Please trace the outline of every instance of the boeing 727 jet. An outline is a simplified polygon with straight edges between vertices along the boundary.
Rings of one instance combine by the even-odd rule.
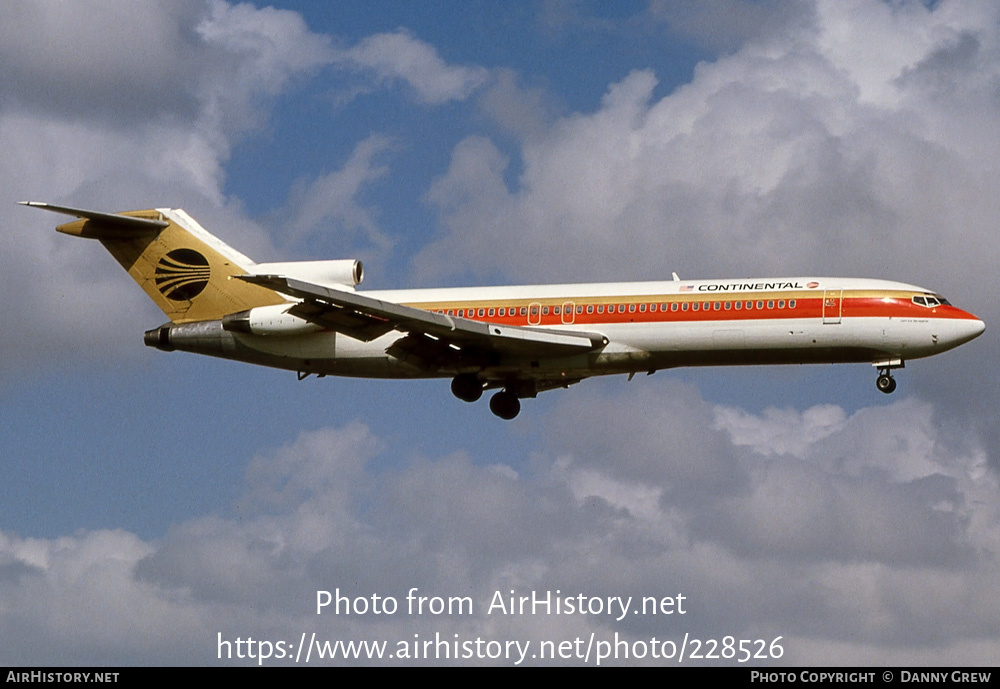
[[[145,333],[145,344],[166,351],[185,351],[295,371],[300,378],[329,375],[384,378],[451,378],[451,390],[460,400],[475,402],[491,389],[490,411],[510,420],[520,412],[520,400],[597,375],[648,373],[679,366],[829,363],[869,363],[877,368],[877,389],[890,394],[897,385],[891,373],[907,360],[931,356],[966,343],[984,332],[984,322],[928,289],[902,283],[871,279],[804,277],[778,278],[668,281],[404,290],[359,292],[363,268],[358,260],[255,263],[207,232],[181,209],[161,209],[106,213],[26,201],[22,204],[80,218],[56,228],[60,233],[99,240],[170,320]]]

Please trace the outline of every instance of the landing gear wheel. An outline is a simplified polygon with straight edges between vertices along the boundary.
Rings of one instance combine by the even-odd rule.
[[[889,373],[883,373],[878,376],[876,386],[882,392],[888,394],[893,392],[896,388],[896,381]]]
[[[466,402],[474,402],[480,399],[483,393],[483,382],[474,374],[462,374],[455,377],[452,381],[451,386],[451,390],[456,397]]]
[[[512,393],[505,390],[492,395],[489,404],[491,412],[503,419],[510,420],[516,417],[520,410],[520,403],[517,397]]]

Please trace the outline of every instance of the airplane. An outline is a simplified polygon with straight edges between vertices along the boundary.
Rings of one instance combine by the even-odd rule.
[[[21,204],[79,218],[56,228],[60,233],[99,240],[170,320],[144,333],[144,344],[165,351],[185,351],[294,371],[300,380],[312,375],[384,378],[450,378],[453,395],[470,403],[495,389],[488,407],[499,418],[512,419],[520,412],[521,400],[598,375],[646,373],[683,366],[831,363],[869,363],[877,368],[877,389],[888,394],[896,389],[893,372],[909,360],[939,354],[978,337],[985,329],[984,322],[925,288],[886,280],[808,277],[744,279],[682,280],[675,273],[666,281],[357,291],[364,275],[361,262],[353,259],[266,263],[256,263],[210,234],[182,210],[166,208],[112,213],[85,210],[36,202]]]

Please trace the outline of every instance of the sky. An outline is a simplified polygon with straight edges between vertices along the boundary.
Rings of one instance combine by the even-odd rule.
[[[573,2],[348,3],[88,0],[74,3],[12,2],[0,27],[0,462],[0,665],[289,665],[302,639],[386,642],[392,660],[310,660],[311,664],[597,664],[580,649],[621,642],[602,664],[740,664],[740,640],[751,642],[755,665],[995,665],[1000,649],[1000,432],[996,426],[1000,259],[1000,6],[988,1],[888,2],[868,0]],[[320,379],[143,347],[142,332],[166,320],[98,244],[54,233],[62,218],[15,204],[28,199],[108,211],[182,207],[210,231],[257,261],[358,258],[366,264],[365,288],[633,280],[808,275],[886,278],[925,286],[986,321],[986,334],[952,353],[908,363],[892,396],[879,394],[869,365],[696,369],[592,380],[527,401],[513,423],[453,398],[446,382]],[[586,613],[492,605],[512,593],[586,602]],[[608,613],[627,598],[671,601],[667,609]],[[420,656],[420,642],[441,639],[457,645],[449,658]],[[352,609],[316,608],[322,591],[339,592]],[[540,657],[544,644],[577,641],[563,657]],[[433,599],[469,601],[469,608],[432,613]],[[681,660],[670,651],[685,638],[704,643]],[[422,614],[407,607],[412,589],[429,602]]]

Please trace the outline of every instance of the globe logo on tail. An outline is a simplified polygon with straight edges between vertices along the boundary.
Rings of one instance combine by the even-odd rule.
[[[210,269],[207,259],[201,254],[191,249],[174,249],[161,258],[157,265],[155,281],[158,288],[166,298],[176,301],[187,301],[192,299],[203,291],[207,285],[210,277]]]

